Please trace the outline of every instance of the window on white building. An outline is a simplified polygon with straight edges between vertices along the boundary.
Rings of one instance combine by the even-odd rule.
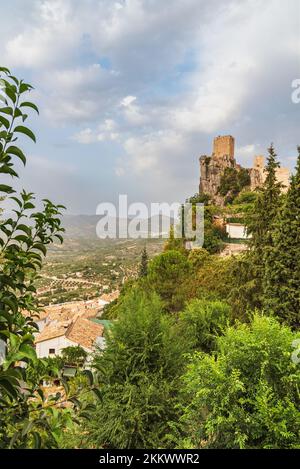
[[[49,354],[55,354],[55,349],[51,348],[49,350]]]

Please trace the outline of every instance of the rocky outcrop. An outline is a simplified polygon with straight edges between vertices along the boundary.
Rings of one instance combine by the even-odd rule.
[[[239,171],[243,169],[235,160],[234,149],[235,142],[233,137],[229,135],[227,136],[219,136],[214,139],[212,155],[203,155],[199,158],[200,164],[200,179],[199,192],[202,193],[208,194],[216,205],[224,205],[225,198],[219,194],[219,190],[222,177],[226,168],[233,168]],[[260,155],[254,158],[254,164],[252,168],[247,169],[250,177],[250,184],[249,189],[253,191],[264,183],[265,178],[265,174],[264,170],[265,166],[265,161],[264,156]],[[283,191],[287,190],[289,183],[289,170],[286,168],[278,168],[277,173],[277,178],[283,185]]]
[[[200,181],[199,192],[209,194],[216,204],[223,205],[224,201],[224,197],[220,196],[218,193],[222,176],[226,168],[239,168],[234,157],[234,138],[231,136],[219,136],[214,139],[213,146],[213,151],[211,156],[204,155],[200,157]]]

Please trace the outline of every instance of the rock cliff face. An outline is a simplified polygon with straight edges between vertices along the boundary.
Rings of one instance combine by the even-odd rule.
[[[243,168],[236,162],[234,152],[235,141],[233,137],[229,135],[227,136],[219,136],[214,139],[212,156],[203,155],[199,158],[200,164],[200,181],[199,192],[208,194],[215,204],[224,205],[224,198],[219,194],[219,190],[222,177],[226,168],[233,168],[239,171]],[[264,157],[260,155],[255,157],[253,167],[248,169],[250,180],[250,185],[249,190],[254,190],[259,187],[261,187],[265,179],[264,168]],[[284,185],[283,190],[286,191],[289,184],[289,171],[285,168],[279,168],[277,172],[277,179]]]
[[[231,136],[219,136],[214,139],[213,146],[213,151],[211,156],[204,155],[200,157],[200,183],[199,192],[209,194],[214,201],[214,202],[222,206],[225,200],[218,193],[222,176],[226,168],[239,168],[234,157],[234,138]]]

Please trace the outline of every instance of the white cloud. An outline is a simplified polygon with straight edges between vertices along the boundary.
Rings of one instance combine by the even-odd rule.
[[[117,126],[114,120],[110,119],[107,119],[94,130],[90,128],[86,128],[78,132],[72,136],[72,139],[82,144],[89,144],[97,142],[118,140],[119,136],[117,130]]]
[[[134,96],[125,96],[127,97],[123,98],[120,104],[122,106],[127,107],[131,105],[137,98]]]
[[[89,144],[93,143],[97,141],[97,137],[90,128],[86,128],[75,134],[72,138],[74,140],[82,144]]]
[[[26,18],[23,31],[8,39],[4,49],[4,59],[7,60],[10,66],[34,67],[34,68],[52,65],[63,62],[64,58],[68,60],[70,54],[74,55],[74,48],[78,45],[80,38],[77,33],[79,25],[79,19],[74,16],[72,12],[72,3],[68,0],[50,0],[46,1],[39,1],[32,4],[33,8],[25,8]]]
[[[298,76],[300,12],[299,1],[264,0],[173,0],[171,4],[157,0],[87,0],[76,2],[69,0],[27,0],[18,11],[18,19],[11,13],[10,21],[3,22],[4,34],[0,49],[4,65],[30,69],[32,81],[39,90],[39,102],[45,127],[50,124],[65,129],[76,143],[87,144],[102,142],[119,142],[111,148],[121,147],[119,160],[111,159],[116,174],[121,178],[126,174],[138,174],[143,191],[150,177],[157,178],[153,188],[161,183],[164,191],[171,189],[164,180],[171,178],[175,186],[183,183],[183,177],[198,179],[197,154],[205,150],[215,134],[232,133],[236,138],[237,145],[236,156],[245,162],[273,140],[284,148],[285,154],[290,154],[290,145],[298,139],[297,118],[297,106],[292,106],[290,98],[292,80]],[[188,172],[187,158],[196,165]]]
[[[160,174],[164,174],[165,162],[166,158],[169,161],[177,157],[184,149],[185,143],[183,137],[173,131],[158,131],[160,132],[145,135],[141,137],[132,137],[127,139],[124,143],[124,148],[128,157],[125,161],[128,166],[136,173],[141,173],[149,170],[158,172]]]

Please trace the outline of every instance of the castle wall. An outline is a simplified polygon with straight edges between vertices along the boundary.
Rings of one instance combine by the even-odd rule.
[[[251,185],[251,190],[255,190],[257,188],[262,186],[264,182],[266,177],[264,169],[265,169],[265,160],[264,156],[256,156],[254,159],[254,164],[250,171]],[[282,192],[287,192],[289,185],[289,179],[290,175],[289,168],[281,167],[276,169],[276,177],[278,181],[283,185]]]
[[[220,205],[224,205],[224,198],[218,194],[218,190],[224,170],[229,167],[237,169],[238,171],[242,169],[241,165],[237,164],[234,158],[234,147],[235,141],[233,137],[229,135],[227,136],[219,136],[214,139],[213,146],[213,151],[211,156],[204,155],[200,157],[200,179],[199,192],[209,194],[216,204]],[[250,190],[254,190],[262,186],[265,180],[265,158],[261,154],[254,157],[254,166],[248,170],[250,175]],[[286,168],[278,168],[276,172],[277,180],[283,184],[283,192],[287,191],[289,184],[289,170]]]
[[[283,167],[279,168],[277,168],[276,173],[277,180],[283,184],[282,192],[286,193],[288,191],[290,174],[288,169]]]

